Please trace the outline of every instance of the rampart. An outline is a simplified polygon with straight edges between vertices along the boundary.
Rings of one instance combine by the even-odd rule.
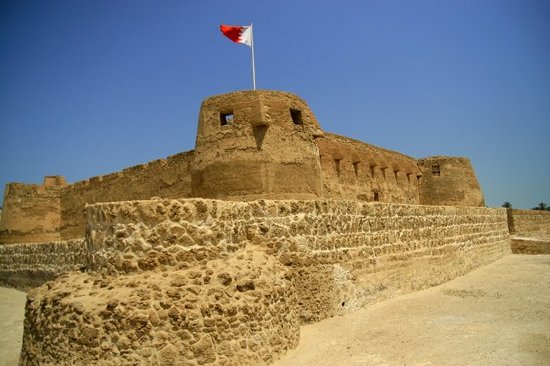
[[[105,364],[141,362],[166,364],[183,363],[249,364],[268,363],[296,345],[299,335],[298,323],[315,321],[351,310],[368,303],[441,283],[494,260],[510,252],[506,213],[504,209],[420,206],[349,201],[267,201],[237,202],[195,199],[181,200],[159,200],[96,204],[87,208],[88,273],[74,272],[29,293],[22,359],[24,364],[44,363]]]
[[[305,101],[289,93],[269,91],[245,91],[210,97],[201,104],[195,150],[66,186],[61,177],[47,178],[42,186],[11,184],[6,189],[0,232],[0,244],[0,274],[14,283],[32,284],[68,272],[29,293],[26,314],[22,364],[208,364],[267,364],[297,344],[300,323],[313,322],[409,291],[439,284],[510,253],[509,210],[484,208],[483,195],[468,159],[450,157],[416,158],[323,131]]]
[[[418,160],[400,153],[322,131],[317,120],[305,101],[290,93],[271,91],[243,91],[208,98],[201,104],[195,150],[186,152],[110,174],[67,185],[61,177],[47,177],[43,185],[8,184],[4,197],[4,210],[0,223],[0,244],[74,239],[83,237],[85,228],[84,206],[92,203],[160,198],[176,198],[193,197],[238,200],[271,199],[348,199],[375,202],[463,206],[484,206],[483,195],[469,161],[464,158],[437,157]]]
[[[75,240],[38,243],[15,244],[0,246],[0,285],[4,286],[13,287],[26,290],[43,284],[48,281],[52,280],[65,273],[84,269],[86,265],[86,251],[84,239],[77,239]]]
[[[469,159],[461,157],[448,157],[438,156],[418,160],[418,165],[422,172],[422,183],[419,190],[421,204],[434,205],[467,206],[485,206],[484,197]]]
[[[399,153],[381,148],[348,138],[328,133],[318,140],[320,159],[323,172],[323,179],[325,194],[328,197],[358,200],[416,204],[420,204],[419,189],[419,184],[422,174],[415,159]]]
[[[141,199],[148,199],[153,197],[170,198],[182,198],[191,196],[190,167],[194,151],[189,151],[140,165],[131,167],[119,172],[103,176],[96,177],[70,185],[64,189],[61,195],[60,216],[61,225],[60,230],[61,239],[65,240],[83,237],[85,232],[85,223],[84,208],[86,204],[100,202],[123,201]]]

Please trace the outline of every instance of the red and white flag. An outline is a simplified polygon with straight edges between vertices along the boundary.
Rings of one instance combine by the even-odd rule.
[[[237,43],[241,43],[252,47],[252,25],[243,26],[220,25],[220,29],[223,34],[232,41]]]

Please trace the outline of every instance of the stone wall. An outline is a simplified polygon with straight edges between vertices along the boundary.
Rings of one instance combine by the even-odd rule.
[[[66,240],[84,236],[86,224],[84,210],[85,205],[100,202],[124,201],[142,199],[148,199],[153,197],[168,198],[180,198],[189,197],[191,193],[191,170],[190,166],[193,155],[193,150],[157,160],[142,165],[134,166],[112,174],[96,177],[70,185],[63,192],[61,199],[61,239]]]
[[[258,199],[347,199],[374,202],[462,206],[484,206],[483,195],[471,164],[467,158],[437,157],[416,160],[412,157],[345,137],[323,132],[314,114],[305,101],[293,94],[279,91],[259,90],[235,92],[207,98],[201,105],[195,150],[125,169],[120,172],[92,178],[67,186],[60,177],[47,177],[43,185],[9,184],[6,189],[4,213],[0,221],[0,243],[17,243],[75,239],[83,236],[85,228],[84,209],[86,204],[105,202],[161,198],[181,198],[194,197],[246,201]]]
[[[92,203],[155,198],[182,198],[191,196],[191,164],[194,152],[188,151],[144,164],[128,168],[116,173],[95,177],[69,185],[65,184],[61,177],[46,177],[43,185],[33,185],[13,183],[7,185],[4,196],[4,213],[0,221],[0,243],[31,243],[82,238],[85,233],[85,206]],[[52,178],[62,179],[62,184],[53,184]]]
[[[550,211],[532,210],[509,209],[511,224],[511,233],[519,236],[538,237],[550,239]]]
[[[64,186],[50,186],[45,184],[39,185],[29,185],[17,183],[9,183],[5,188],[3,205],[3,214],[0,220],[0,243],[11,243],[32,242],[51,241],[60,240],[60,197]]]
[[[67,241],[26,244],[20,244],[0,245],[0,284],[4,286],[13,287],[20,289],[26,289],[39,286],[46,282],[51,280],[64,273],[81,269],[86,265],[86,253],[84,239]]]
[[[123,276],[106,276],[95,273],[71,273],[30,293],[27,301],[21,364],[28,365],[60,364],[71,365],[200,365],[207,364],[230,365],[255,365],[269,363],[297,345],[299,337],[299,326],[293,307],[295,300],[295,292],[289,281],[284,278],[284,268],[274,258],[249,251],[225,260],[214,260],[192,268],[170,271],[153,271],[134,273]]]
[[[505,209],[419,206],[351,201],[267,201],[237,202],[197,199],[179,199],[94,204],[87,207],[87,273],[74,272],[31,292],[28,304],[22,358],[24,364],[59,362],[78,364],[156,363],[163,364],[266,364],[296,345],[299,335],[298,324],[315,321],[349,311],[368,303],[441,283],[511,253]]]
[[[384,149],[348,138],[332,134],[326,133],[323,137],[316,140],[319,147],[320,160],[323,171],[323,181],[324,197],[331,198],[399,203],[419,204],[419,179],[422,174],[416,163],[415,159],[400,153]]]
[[[512,253],[517,254],[528,254],[532,255],[535,254],[550,254],[550,238],[542,239],[533,238],[527,237],[521,237],[513,236],[511,239],[511,247]]]
[[[122,273],[136,272],[158,268],[167,269],[196,265],[202,261],[227,257],[253,244],[275,257],[294,272],[298,284],[303,283],[300,293],[304,319],[310,315],[315,320],[334,315],[342,310],[341,303],[346,303],[348,308],[402,291],[414,290],[446,281],[510,252],[506,209],[466,208],[363,203],[350,201],[256,201],[248,203],[193,199],[188,200],[138,201],[120,204],[112,203],[94,205],[88,208],[88,242],[92,260],[89,265],[92,270]]]

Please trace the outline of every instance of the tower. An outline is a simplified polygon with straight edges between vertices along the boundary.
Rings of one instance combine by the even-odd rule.
[[[200,111],[191,183],[193,196],[211,198],[248,200],[261,198],[278,199],[288,198],[301,199],[312,199],[322,196],[321,170],[318,148],[315,142],[315,137],[322,135],[318,122],[306,103],[293,94],[275,91],[243,91],[211,97],[203,102]]]

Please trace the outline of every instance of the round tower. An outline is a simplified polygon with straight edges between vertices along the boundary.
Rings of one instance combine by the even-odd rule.
[[[422,172],[422,177],[420,181],[420,203],[428,205],[474,206],[485,206],[484,197],[472,166],[469,159],[462,157],[453,157],[437,156],[418,160],[418,165]]]
[[[315,137],[322,135],[318,122],[306,103],[295,95],[284,92],[260,90],[262,91],[241,91],[212,97],[207,99],[201,104],[191,182],[193,196],[210,198],[231,199],[257,199],[261,198],[276,199],[310,199],[322,196],[321,171],[318,148],[315,142]]]

